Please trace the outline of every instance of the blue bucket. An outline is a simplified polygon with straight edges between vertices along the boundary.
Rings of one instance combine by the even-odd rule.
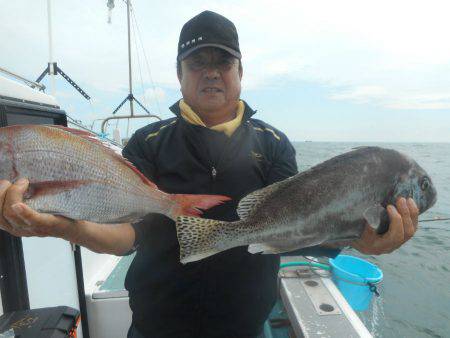
[[[356,257],[345,255],[339,255],[333,259],[329,259],[329,262],[332,268],[332,279],[354,311],[363,311],[367,310],[373,296],[373,293],[376,292],[376,285],[382,281],[383,277],[382,271],[375,265],[362,259]]]

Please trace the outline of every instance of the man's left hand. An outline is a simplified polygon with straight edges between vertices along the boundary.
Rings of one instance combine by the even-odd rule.
[[[365,229],[360,239],[353,242],[350,245],[357,250],[364,254],[371,255],[377,255],[390,253],[397,249],[412,237],[417,230],[419,210],[412,198],[406,199],[402,197],[397,200],[395,208],[392,204],[387,206],[387,211],[389,216],[390,222],[389,228],[387,232],[381,235],[377,234],[375,229],[368,225],[366,225]]]

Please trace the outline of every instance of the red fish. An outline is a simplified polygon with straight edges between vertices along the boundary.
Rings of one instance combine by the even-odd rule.
[[[40,212],[55,214],[78,220],[86,220],[102,223],[134,222],[149,213],[161,213],[175,220],[180,215],[200,216],[204,210],[228,201],[229,197],[217,195],[168,194],[161,191],[129,162],[97,139],[95,135],[87,132],[58,126],[38,125],[23,125],[0,128],[0,179],[14,181],[23,177],[30,181],[30,186],[24,201],[30,207]]]

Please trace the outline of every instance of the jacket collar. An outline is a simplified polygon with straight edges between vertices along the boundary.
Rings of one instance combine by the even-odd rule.
[[[256,110],[253,110],[243,99],[244,105],[245,106],[244,111],[243,122],[246,121],[252,117],[256,112]],[[178,117],[181,117],[181,112],[179,106],[179,101],[181,100],[179,100],[171,106],[170,107],[169,109]]]

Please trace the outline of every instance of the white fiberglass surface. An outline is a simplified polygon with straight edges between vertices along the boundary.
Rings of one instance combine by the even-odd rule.
[[[22,238],[30,304],[30,308],[50,307],[63,305],[79,309],[74,258],[70,243],[61,239],[51,238]]]
[[[55,98],[40,91],[36,89],[33,89],[17,81],[12,80],[2,76],[0,76],[0,95],[13,98],[19,99],[46,104],[57,106],[57,102]]]

